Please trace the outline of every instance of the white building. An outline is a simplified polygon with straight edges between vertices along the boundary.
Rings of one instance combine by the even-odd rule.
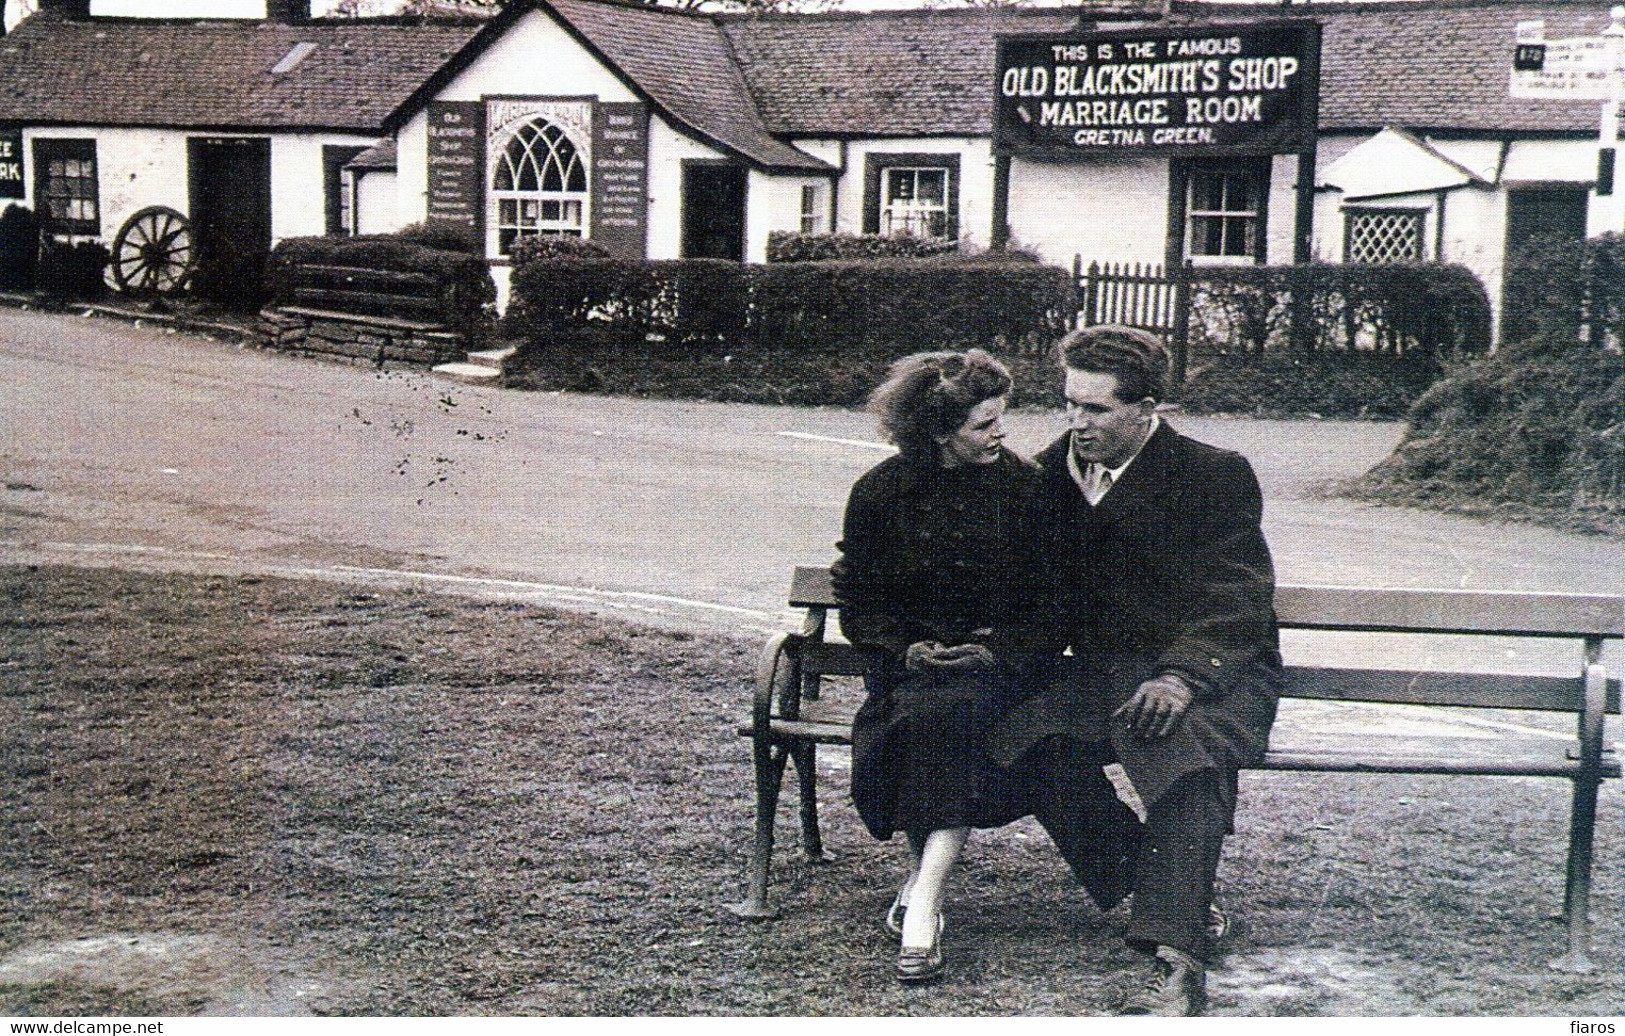
[[[20,194],[36,203],[40,163],[79,154],[79,180],[93,178],[81,154],[94,150],[94,182],[47,189],[95,193],[94,219],[83,210],[60,229],[108,237],[134,207],[165,203],[193,216],[205,238],[236,215],[216,210],[256,196],[257,243],[293,234],[385,230],[432,217],[478,228],[501,285],[511,240],[533,232],[591,237],[620,252],[656,258],[715,256],[763,261],[772,231],[921,232],[985,247],[1007,236],[1053,261],[1242,262],[1440,260],[1468,265],[1499,300],[1507,257],[1532,235],[1625,229],[1618,197],[1597,194],[1597,103],[1513,100],[1508,91],[1516,22],[1543,17],[1550,37],[1599,33],[1607,13],[1591,3],[1456,0],[1270,7],[1173,1],[1168,9],[963,10],[752,16],[695,15],[610,0],[515,0],[485,24],[304,21],[298,4],[272,0],[272,22],[35,19],[6,41],[0,56],[0,109],[33,167]],[[1100,30],[1157,33],[1172,25],[1224,37],[1263,12],[1320,23],[1320,88],[1312,190],[1299,190],[1297,154],[1202,155],[1198,149],[1115,148],[1036,156],[995,146],[996,38]],[[210,191],[216,176],[246,174],[248,190]],[[381,139],[347,175],[338,168]]]

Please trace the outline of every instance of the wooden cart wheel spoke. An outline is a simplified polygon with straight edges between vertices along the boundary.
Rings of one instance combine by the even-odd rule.
[[[168,293],[185,289],[195,265],[191,224],[181,212],[162,206],[154,206],[137,211],[125,223],[116,236],[113,251],[116,258],[112,270],[114,281],[122,291],[134,294]]]

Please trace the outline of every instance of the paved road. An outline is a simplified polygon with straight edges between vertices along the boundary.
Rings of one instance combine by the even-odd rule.
[[[298,359],[101,319],[0,310],[0,476],[0,560],[53,560],[226,572],[249,570],[425,583],[631,612],[687,623],[779,627],[787,566],[829,559],[846,490],[854,478],[883,455],[867,416],[849,412],[520,393],[450,384],[425,374],[388,372]],[[1518,526],[1492,526],[1425,512],[1314,498],[1311,490],[1324,480],[1356,474],[1390,452],[1401,430],[1395,424],[1175,418],[1187,432],[1248,454],[1261,474],[1267,498],[1267,530],[1284,582],[1618,592],[1625,584],[1625,544]],[[1016,414],[1011,444],[1031,451],[1058,431],[1057,414]]]

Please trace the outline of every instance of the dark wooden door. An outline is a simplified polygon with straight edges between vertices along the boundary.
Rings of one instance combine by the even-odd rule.
[[[271,169],[270,140],[263,138],[196,138],[189,142],[191,211],[200,262],[193,286],[200,295],[233,309],[256,310],[265,300],[263,281],[265,262],[271,248]]]
[[[1533,320],[1540,306],[1556,303],[1542,284],[1557,271],[1547,259],[1554,254],[1578,256],[1585,240],[1588,193],[1584,187],[1553,186],[1514,189],[1508,193],[1507,231],[1500,340],[1504,343],[1521,340],[1533,329]]]
[[[683,220],[682,233],[682,254],[684,258],[709,258],[743,261],[744,245],[747,169],[730,165],[691,163],[684,165],[682,173]]]

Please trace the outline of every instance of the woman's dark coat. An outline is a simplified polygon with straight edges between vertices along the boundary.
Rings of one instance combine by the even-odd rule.
[[[866,684],[869,695],[854,721],[852,795],[860,816],[874,837],[885,839],[898,829],[919,833],[946,827],[1002,825],[1026,813],[1002,774],[988,762],[982,740],[1005,695],[1004,672],[907,672],[904,655],[914,642],[981,643],[1005,660],[1015,646],[1005,621],[1019,611],[1015,601],[1033,597],[1017,552],[1038,470],[1006,451],[994,463],[947,468],[897,455],[858,479],[849,496],[838,561],[831,569],[842,631],[853,644],[874,650],[874,660]]]

